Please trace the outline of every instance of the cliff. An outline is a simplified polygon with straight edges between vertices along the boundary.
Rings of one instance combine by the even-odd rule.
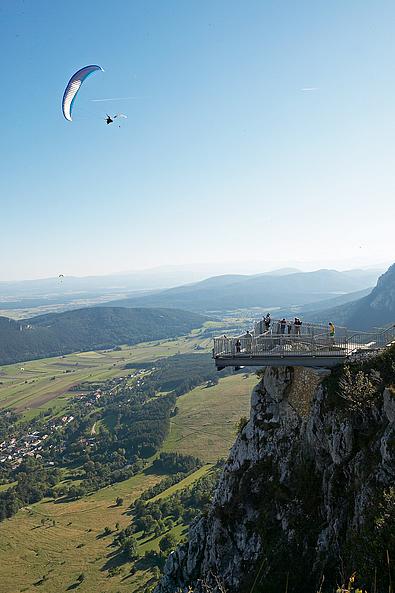
[[[385,326],[395,322],[395,263],[378,279],[377,284],[367,296],[352,302],[339,306],[321,311],[305,312],[303,316],[305,320],[323,322],[327,323],[328,318],[332,320],[337,324],[360,330],[369,330],[375,327]]]
[[[388,590],[387,552],[394,559],[394,539],[393,530],[395,495],[390,486],[394,484],[395,398],[391,386],[395,381],[395,350],[362,365],[340,368],[331,372],[289,368],[267,369],[252,394],[250,419],[237,438],[226,463],[209,512],[192,523],[187,542],[172,553],[167,560],[162,580],[155,593],[171,593],[182,590],[244,592],[301,592],[332,591],[355,571],[360,584],[372,590]]]

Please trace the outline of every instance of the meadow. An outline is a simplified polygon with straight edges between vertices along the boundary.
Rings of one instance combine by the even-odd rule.
[[[135,570],[132,563],[119,558],[111,544],[116,531],[116,523],[121,530],[130,523],[129,505],[144,491],[166,477],[155,473],[149,464],[143,471],[129,479],[103,488],[92,494],[73,501],[46,499],[22,509],[12,518],[0,523],[0,558],[1,570],[0,593],[37,592],[52,593],[77,589],[79,593],[109,593],[143,591],[152,578],[152,573],[142,568]],[[79,396],[70,389],[83,382],[94,382],[127,375],[130,371],[123,368],[128,363],[143,363],[178,354],[210,351],[212,341],[203,335],[205,330],[216,330],[216,322],[208,322],[203,329],[177,339],[149,342],[110,351],[92,351],[4,366],[0,368],[0,409],[12,408],[23,413],[26,419],[50,408],[52,415],[61,414],[67,410],[70,398]],[[177,414],[171,420],[170,431],[162,450],[194,455],[202,459],[204,466],[155,498],[167,497],[188,486],[208,472],[214,462],[226,455],[235,438],[235,425],[241,416],[248,415],[251,389],[257,381],[256,376],[237,374],[220,379],[218,384],[211,387],[200,386],[179,397],[177,401]],[[160,537],[144,536],[140,532],[137,536],[139,555],[151,550],[158,551]],[[171,530],[178,540],[187,534],[187,525],[177,524]],[[118,496],[124,499],[122,507],[114,504]],[[105,526],[112,530],[111,535],[103,535]],[[71,483],[66,471],[64,481]],[[76,580],[83,573],[83,583]]]
[[[240,417],[249,415],[250,399],[250,394],[257,381],[255,374],[244,375],[239,374],[226,377],[220,380],[218,384],[210,387],[199,386],[177,399],[178,414],[170,420],[170,433],[163,446],[163,451],[175,451],[185,454],[198,456],[202,461],[209,463],[228,455],[229,447],[233,444],[235,437],[235,426]]]
[[[1,593],[56,593],[75,589],[80,593],[118,593],[143,591],[152,578],[151,571],[140,569],[131,573],[133,563],[120,561],[111,545],[117,522],[121,529],[130,523],[128,506],[145,490],[167,476],[155,474],[150,466],[139,474],[125,481],[105,487],[91,495],[69,502],[45,500],[20,510],[14,517],[0,524]],[[250,392],[257,380],[255,376],[233,375],[220,380],[217,386],[207,388],[199,387],[178,398],[178,413],[172,420],[171,430],[163,450],[193,454],[201,457],[206,463],[203,467],[156,497],[156,499],[170,496],[180,489],[190,485],[210,470],[213,462],[226,455],[236,436],[235,423],[243,415],[248,415]],[[139,553],[143,554],[149,550],[158,550],[160,537],[137,535]],[[152,346],[146,345],[141,351],[133,353],[139,360],[152,359]],[[187,526],[177,525],[171,530],[178,539],[187,535]],[[103,536],[103,530],[107,525],[114,532],[107,536]],[[125,500],[121,507],[116,506],[115,501],[118,496]],[[86,577],[81,584],[76,580],[81,573]],[[182,347],[188,348],[186,340]],[[162,344],[167,349],[169,345]]]

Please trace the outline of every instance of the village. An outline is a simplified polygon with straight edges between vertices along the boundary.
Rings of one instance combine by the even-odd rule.
[[[5,464],[12,469],[17,468],[27,456],[42,460],[44,449],[47,453],[53,446],[48,440],[51,435],[64,428],[75,419],[71,413],[60,416],[50,417],[37,429],[37,422],[33,421],[27,426],[23,424],[19,426],[15,425],[11,436],[0,443],[0,464]],[[113,378],[100,385],[85,383],[74,388],[75,396],[72,401],[83,405],[88,408],[97,405],[100,399],[106,395],[115,395],[120,387],[126,387],[129,380],[133,380],[133,387],[141,387],[143,376],[147,374],[147,369],[138,369],[124,377]],[[48,465],[54,465],[54,461],[47,461]],[[84,441],[94,440],[93,438]]]

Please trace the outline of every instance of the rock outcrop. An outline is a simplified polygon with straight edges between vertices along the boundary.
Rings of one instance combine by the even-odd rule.
[[[209,512],[195,521],[190,528],[188,541],[169,556],[156,593],[170,593],[191,588],[196,591],[224,589],[229,592],[255,591],[276,592],[280,591],[314,593],[322,586],[322,591],[332,591],[334,584],[360,568],[367,580],[379,570],[385,549],[393,545],[393,536],[387,534],[385,522],[380,533],[380,512],[386,517],[385,501],[391,496],[390,486],[394,483],[395,398],[376,369],[374,376],[368,371],[354,378],[359,384],[355,397],[351,397],[344,382],[344,397],[339,394],[341,372],[293,368],[268,369],[252,393],[250,419],[237,438],[225,465]]]

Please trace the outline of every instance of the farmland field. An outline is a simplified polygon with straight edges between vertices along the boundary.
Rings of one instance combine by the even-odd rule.
[[[124,370],[125,364],[132,362],[144,362],[179,353],[193,352],[197,347],[208,350],[210,346],[210,340],[200,337],[198,331],[192,334],[175,339],[143,343],[132,346],[124,346],[121,350],[111,351],[85,352],[9,365],[0,367],[0,409],[11,408],[24,413],[25,417],[29,418],[52,407],[54,414],[59,413],[66,407],[68,398],[76,394],[70,394],[70,388],[84,381],[94,382],[127,375],[128,371]]]
[[[76,589],[81,593],[91,592],[108,593],[142,591],[153,575],[148,570],[137,570],[135,574],[130,574],[131,562],[121,562],[115,576],[109,576],[109,568],[118,566],[115,549],[110,546],[114,534],[103,537],[102,532],[107,525],[114,531],[116,522],[123,528],[130,523],[128,507],[142,492],[165,477],[156,475],[149,469],[125,481],[103,488],[91,495],[75,501],[67,502],[45,500],[20,510],[15,517],[0,523],[0,562],[2,569],[1,593],[52,593]],[[210,463],[225,455],[235,438],[235,424],[241,415],[248,415],[250,393],[257,380],[255,376],[233,375],[220,380],[218,385],[208,388],[199,387],[178,398],[178,413],[174,418],[169,436],[163,450],[198,455],[205,461],[206,465],[155,498],[162,498],[173,494],[182,487],[186,487],[210,470]],[[138,553],[143,554],[148,550],[157,550],[160,537],[138,535]],[[179,538],[187,534],[186,526],[176,525],[171,531]],[[123,507],[118,507],[114,504],[118,495],[124,499]],[[77,587],[76,579],[83,572],[86,579]],[[148,358],[153,356],[148,346]]]
[[[130,479],[103,488],[92,494],[73,501],[46,499],[22,509],[13,517],[0,523],[0,556],[1,572],[0,593],[55,593],[77,589],[81,593],[117,593],[141,591],[152,582],[152,573],[137,564],[137,570],[130,571],[134,564],[117,555],[117,550],[111,546],[118,522],[120,530],[130,523],[129,506],[141,493],[166,477],[156,473],[149,467]],[[173,340],[144,343],[114,351],[87,352],[5,366],[0,369],[0,408],[12,407],[23,412],[24,417],[30,417],[50,407],[54,415],[67,409],[69,399],[79,394],[69,392],[72,386],[82,382],[93,382],[124,375],[128,372],[123,368],[126,363],[148,362],[176,354],[210,350],[211,342],[195,330],[189,335]],[[226,455],[235,438],[235,425],[241,415],[248,415],[251,389],[257,381],[255,376],[237,374],[220,379],[218,384],[211,387],[198,387],[177,398],[177,414],[171,418],[170,431],[162,450],[198,456],[206,463],[203,467],[154,498],[167,497],[188,486],[211,470],[212,463]],[[150,550],[157,551],[161,537],[136,533],[139,556]],[[177,523],[170,531],[179,539],[186,536],[188,526]],[[123,506],[116,506],[115,501],[118,496],[124,499]],[[113,532],[105,537],[103,531],[108,526]],[[80,583],[76,580],[83,572],[84,580]]]

